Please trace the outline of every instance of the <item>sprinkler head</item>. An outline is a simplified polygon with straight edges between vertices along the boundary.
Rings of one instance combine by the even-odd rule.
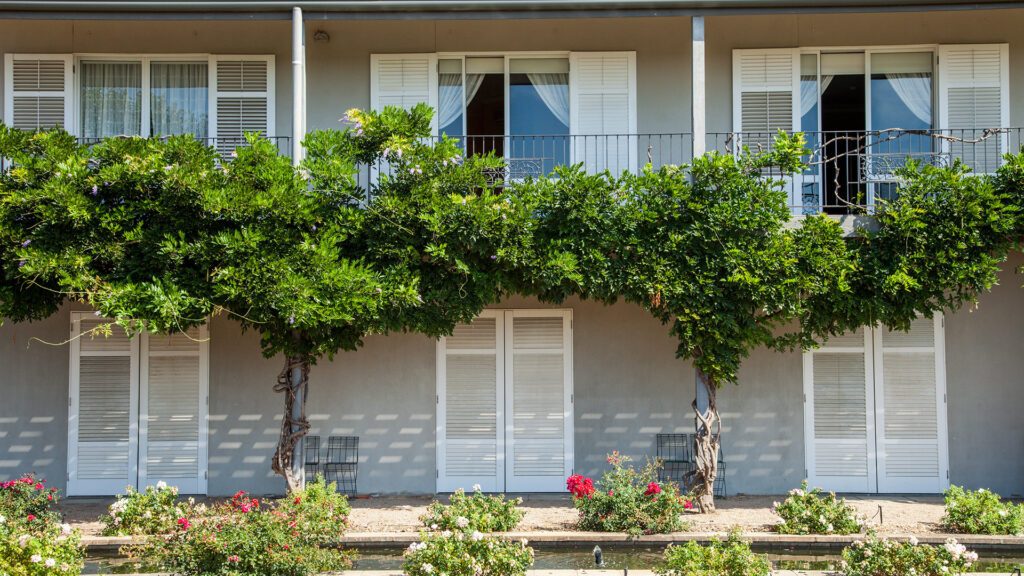
[[[603,567],[604,565],[603,557],[603,553],[599,545],[595,545],[593,552],[596,567]]]

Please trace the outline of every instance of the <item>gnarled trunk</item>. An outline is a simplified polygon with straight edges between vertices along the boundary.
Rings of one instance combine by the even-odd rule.
[[[284,393],[285,403],[280,436],[272,463],[272,470],[284,478],[289,492],[302,489],[304,484],[303,464],[300,454],[300,442],[307,433],[310,427],[306,414],[306,404],[310,363],[308,357],[297,355],[291,355],[285,357],[285,365],[278,377],[277,383],[274,387],[275,392]]]
[[[690,486],[698,508],[702,513],[711,513],[715,511],[714,496],[714,484],[718,472],[717,467],[719,451],[719,436],[721,421],[717,408],[716,395],[716,385],[710,376],[696,369],[697,385],[706,393],[706,406],[701,406],[696,398],[692,405],[696,415],[696,432],[694,445],[695,469],[689,475],[687,484]]]

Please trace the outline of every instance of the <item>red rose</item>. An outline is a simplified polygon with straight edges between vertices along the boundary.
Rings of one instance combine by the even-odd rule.
[[[693,504],[691,500],[686,500],[684,504],[684,509],[689,510],[693,508]]]
[[[300,497],[296,497],[294,500],[294,504],[298,505],[299,504],[301,503],[301,499]]]
[[[595,491],[592,479],[577,474],[569,477],[566,484],[568,490],[574,498],[590,498]]]
[[[645,492],[645,496],[654,496],[658,495],[661,491],[661,486],[656,482],[653,481],[649,483]]]
[[[38,490],[43,490],[44,487],[42,483],[36,483],[35,485],[35,489]]]
[[[35,520],[36,518],[36,516],[32,514],[28,514],[30,515],[27,515],[27,521],[29,521],[30,522]]]
[[[184,517],[177,519],[177,523],[179,527],[183,530],[187,530],[189,529],[191,525],[188,519]]]

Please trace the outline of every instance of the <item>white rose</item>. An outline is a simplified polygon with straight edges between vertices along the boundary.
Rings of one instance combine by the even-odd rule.
[[[164,489],[168,487],[167,486],[166,482],[162,481],[158,481],[157,485],[156,483],[156,487],[159,491]]]
[[[436,523],[434,523],[430,525],[430,529],[433,530],[437,530],[438,526]]]
[[[478,492],[482,491],[482,488],[480,484],[474,484],[473,486],[473,490],[476,492]]]
[[[0,515],[0,524],[2,524],[6,522],[6,518],[2,515]]]
[[[433,567],[430,563],[423,563],[422,568],[423,572],[428,573],[428,574],[432,573],[434,568]]]
[[[47,558],[44,563],[45,566],[53,568],[56,564],[56,561],[52,558]]]
[[[70,524],[64,523],[62,523],[60,527],[61,529],[61,533],[65,535],[67,535],[71,534],[72,528]]]
[[[478,531],[474,531],[471,536],[472,541],[479,541],[483,539],[483,535],[482,533]]]
[[[914,536],[910,536],[909,541],[909,543],[913,546],[917,546],[919,542],[917,538]]]
[[[26,547],[28,542],[31,538],[30,535],[25,534],[18,537],[18,543],[19,547],[24,548]]]
[[[35,554],[30,557],[30,561],[33,563],[38,563],[42,561],[42,557],[37,554]]]
[[[466,517],[459,516],[456,520],[456,525],[460,528],[465,528],[469,525],[469,521]]]

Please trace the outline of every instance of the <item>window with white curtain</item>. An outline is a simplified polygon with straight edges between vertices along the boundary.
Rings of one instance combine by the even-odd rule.
[[[81,62],[79,117],[82,137],[90,139],[127,135],[162,136],[190,134],[203,139],[208,135],[209,68],[207,62],[132,61],[85,60]]]

